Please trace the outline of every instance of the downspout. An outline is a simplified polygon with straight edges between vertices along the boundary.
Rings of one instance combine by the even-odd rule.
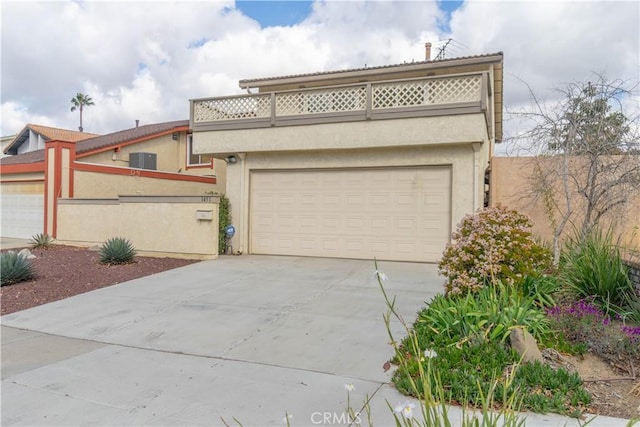
[[[479,208],[479,178],[480,160],[479,155],[482,144],[481,142],[472,142],[472,148],[474,152],[473,159],[473,212],[476,212]],[[484,176],[482,179],[483,186],[484,184]]]
[[[248,199],[249,195],[248,182],[248,169],[246,163],[246,153],[238,153],[237,156],[240,160],[242,166],[241,177],[241,214],[240,241],[240,246],[237,251],[238,254],[248,253],[249,239],[249,222]]]

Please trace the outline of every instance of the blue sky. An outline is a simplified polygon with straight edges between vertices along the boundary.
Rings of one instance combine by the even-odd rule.
[[[445,58],[504,52],[505,64],[504,83],[505,111],[530,104],[529,84],[541,101],[558,94],[551,89],[565,83],[593,78],[592,73],[605,71],[609,77],[637,82],[640,77],[640,38],[631,36],[640,28],[640,3],[631,1],[591,1],[557,0],[541,2],[530,0],[455,1],[439,0],[334,0],[302,1],[164,0],[151,3],[147,0],[115,1],[2,1],[0,17],[1,65],[0,135],[11,135],[30,123],[72,129],[77,128],[77,112],[70,112],[69,99],[79,91],[92,97],[95,103],[83,116],[83,125],[88,132],[106,133],[131,127],[138,118],[143,124],[189,118],[189,99],[242,94],[238,80],[403,63],[425,59],[424,42],[433,42],[432,60],[445,48]],[[30,26],[25,32],[25,16]],[[505,129],[512,125],[505,119]]]
[[[243,14],[252,18],[259,22],[263,28],[273,26],[291,26],[301,22],[311,13],[313,1],[260,1],[252,0],[250,1],[236,1],[236,8],[243,12]]]
[[[244,14],[258,21],[263,28],[277,26],[291,26],[302,22],[311,13],[313,1],[276,1],[254,0],[247,1],[241,0],[236,2],[236,8],[240,10]],[[451,13],[462,5],[464,1],[454,0],[439,0],[438,5],[447,14],[447,22],[443,23],[442,30],[449,31],[448,23]],[[414,1],[416,4],[420,1]]]

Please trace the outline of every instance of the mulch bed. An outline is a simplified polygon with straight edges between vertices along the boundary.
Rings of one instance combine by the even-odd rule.
[[[193,260],[135,256],[134,263],[121,265],[104,265],[99,263],[99,254],[96,250],[67,246],[55,245],[48,249],[32,250],[36,258],[31,260],[37,276],[32,280],[2,287],[0,289],[0,315],[8,314],[75,295],[183,266],[197,262]]]

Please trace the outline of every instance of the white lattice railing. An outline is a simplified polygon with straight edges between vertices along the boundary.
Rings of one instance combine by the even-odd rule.
[[[315,90],[310,90],[302,92],[288,92],[276,94],[276,116],[284,116],[321,113],[334,113],[354,111],[363,111],[366,107],[366,86],[334,88]]]
[[[477,74],[442,78],[417,79],[379,83],[373,83],[339,87],[278,92],[273,94],[261,94],[194,100],[192,118],[194,123],[255,119],[275,119],[279,117],[287,117],[325,113],[332,113],[336,114],[354,112],[376,111],[394,109],[481,101],[482,76]],[[276,117],[271,117],[274,110]],[[366,98],[370,93],[371,99]]]
[[[195,101],[193,107],[193,118],[194,122],[201,122],[231,120],[254,118],[269,118],[271,115],[271,97],[268,95],[255,95],[239,96],[227,98],[215,98],[204,100]]]
[[[428,105],[446,104],[479,101],[481,94],[481,76],[477,75],[468,76],[399,82],[376,84],[372,85],[373,109],[380,109]]]

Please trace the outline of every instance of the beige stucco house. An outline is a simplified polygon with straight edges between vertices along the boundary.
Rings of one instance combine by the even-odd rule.
[[[47,233],[62,242],[85,244],[102,243],[105,239],[119,235],[132,239],[138,248],[152,252],[193,254],[197,257],[215,257],[217,253],[217,231],[209,232],[207,227],[212,228],[212,198],[207,195],[224,189],[225,162],[192,153],[192,139],[187,120],[140,126],[79,141],[45,140],[44,148],[0,159],[1,235],[6,237],[29,238],[38,233]],[[206,210],[206,221],[197,221],[196,214],[198,210]],[[164,238],[165,242],[161,251],[156,243]],[[152,223],[158,219],[159,230],[153,230]],[[170,218],[176,218],[175,223],[168,224]],[[193,206],[184,208],[185,203]]]
[[[256,254],[295,255],[432,262],[437,261],[457,224],[463,216],[485,205],[485,176],[494,145],[502,138],[502,94],[503,54],[498,53],[470,57],[299,75],[242,80],[239,85],[250,94],[191,100],[190,128],[193,133],[193,152],[227,160],[226,194],[230,200],[233,219],[237,232],[232,240],[233,252]]]

